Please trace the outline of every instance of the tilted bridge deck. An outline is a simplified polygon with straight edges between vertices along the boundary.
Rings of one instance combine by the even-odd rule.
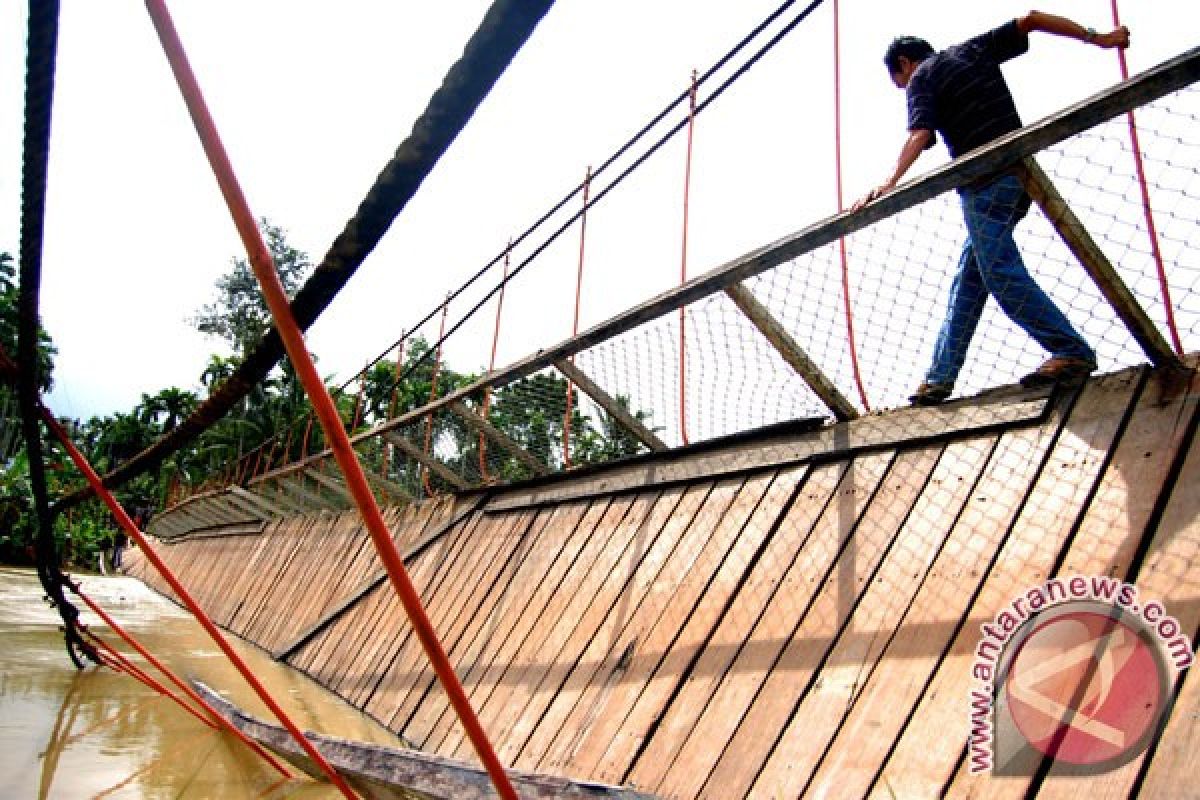
[[[1168,371],[1137,368],[1095,378],[1080,390],[1051,394],[1002,390],[931,409],[905,409],[810,431],[774,431],[684,453],[657,454],[590,473],[389,511],[389,521],[431,618],[503,762],[519,770],[625,785],[662,797],[921,797],[976,794],[1048,798],[1087,791],[1112,796],[1174,797],[1191,781],[1200,689],[1186,670],[1179,675],[1174,713],[1148,752],[1112,772],[1086,778],[1020,754],[1013,777],[968,774],[969,694],[979,629],[1015,597],[1055,576],[1102,574],[1135,583],[1142,598],[1159,600],[1193,638],[1200,623],[1200,523],[1196,519],[1200,451],[1195,446],[1197,384]],[[284,658],[430,754],[469,760],[474,756],[354,513],[328,511],[270,521],[262,531],[177,539],[158,549],[218,623]],[[162,582],[135,556],[132,571],[162,591]]]

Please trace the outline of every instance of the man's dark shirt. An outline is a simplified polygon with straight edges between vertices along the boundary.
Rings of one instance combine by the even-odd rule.
[[[907,90],[908,112],[908,130],[925,129],[941,133],[952,157],[956,157],[1022,126],[1014,101],[1000,70],[1000,64],[1026,52],[1028,48],[1028,37],[1013,21],[961,44],[952,46],[925,59],[912,74]]]

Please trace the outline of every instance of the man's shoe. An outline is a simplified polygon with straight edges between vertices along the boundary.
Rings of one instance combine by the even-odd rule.
[[[953,384],[923,382],[909,398],[912,404],[920,406],[930,406],[937,405],[948,399],[953,390]]]
[[[1059,384],[1069,386],[1080,385],[1097,367],[1096,362],[1090,359],[1071,357],[1052,357],[1046,361],[1035,371],[1021,378],[1020,383],[1024,388],[1036,388]]]

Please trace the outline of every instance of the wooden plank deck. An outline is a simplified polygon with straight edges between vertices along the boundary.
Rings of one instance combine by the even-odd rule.
[[[895,797],[1178,797],[1191,793],[1193,752],[1200,737],[1200,682],[1184,670],[1174,681],[1175,709],[1152,748],[1110,773],[1085,777],[1026,748],[999,752],[1012,775],[970,774],[968,700],[979,629],[1013,598],[1048,579],[1082,573],[1128,580],[1148,599],[1160,599],[1189,636],[1200,632],[1200,450],[1195,441],[1200,383],[1182,386],[1147,368],[1098,377],[1080,390],[1044,398],[1003,391],[934,411],[897,411],[807,433],[739,440],[735,446],[662,455],[661,470],[651,461],[498,494],[448,527],[452,504],[387,512],[396,539],[411,547],[407,567],[486,730],[506,765],[531,772],[624,785],[664,798]],[[352,513],[273,520],[261,533],[174,540],[156,547],[222,625],[268,648],[285,647],[289,663],[313,676],[426,752],[461,760],[475,757],[388,583],[369,584],[378,572],[374,552]],[[160,591],[163,585],[134,554],[130,569]],[[285,646],[320,621],[309,639],[289,650]]]

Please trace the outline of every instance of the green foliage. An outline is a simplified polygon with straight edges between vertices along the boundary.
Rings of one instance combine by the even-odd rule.
[[[15,360],[17,356],[18,326],[18,287],[16,269],[11,255],[7,252],[0,252],[0,344],[11,359]],[[53,359],[57,352],[48,333],[39,327],[38,342],[38,364],[39,386],[43,392],[47,392],[52,388]]]
[[[215,301],[205,305],[191,321],[200,332],[215,336],[229,344],[236,355],[244,357],[271,327],[271,316],[250,263],[245,258],[234,258],[231,270],[217,281],[217,297]],[[298,250],[287,243],[285,231],[263,218],[260,222],[266,244],[274,262],[280,280],[289,297],[294,294],[312,266],[306,253]]]
[[[177,486],[196,487],[217,476],[231,477],[233,467],[258,465],[258,473],[308,456],[325,446],[319,426],[312,422],[310,405],[291,363],[285,361],[221,420],[154,470],[125,484],[115,493],[125,508],[162,508]],[[433,357],[429,341],[417,336],[406,343],[403,365],[379,362],[362,375],[355,388],[335,398],[345,428],[362,430],[413,411],[477,381],[479,374],[459,372]],[[175,387],[143,395],[133,409],[81,422],[63,421],[74,441],[100,473],[110,471],[177,427],[202,401],[196,393]],[[568,381],[554,374],[540,372],[496,389],[488,401],[487,421],[552,470],[565,465],[563,437],[568,395]],[[198,381],[210,392],[233,373],[240,360],[268,329],[271,319],[248,263],[235,258],[229,273],[217,281],[218,297],[191,321],[200,331],[219,337],[231,346],[232,355],[212,354]],[[396,430],[416,447],[428,451],[471,484],[531,478],[528,466],[493,442],[486,442],[455,413],[440,411]],[[33,534],[28,469],[22,449],[11,444],[16,402],[0,387],[0,536],[0,561],[21,561]],[[570,462],[577,467],[642,453],[644,446],[617,421],[602,411],[595,418],[583,412],[578,391],[570,387]],[[57,518],[55,534],[67,562],[94,569],[99,552],[110,545],[117,526],[105,507],[94,500]],[[410,458],[398,456],[392,443],[374,436],[357,448],[368,469],[417,492],[453,489]],[[292,293],[311,266],[307,254],[290,247],[282,230],[263,219],[264,234],[285,288]],[[15,349],[16,290],[10,256],[0,253],[0,344]],[[46,444],[50,496],[65,494],[78,486],[79,479],[55,444]],[[41,352],[47,389],[55,351],[47,336]],[[484,413],[483,396],[465,401],[478,413]],[[630,412],[648,425],[647,411]],[[615,399],[629,411],[628,397]]]

